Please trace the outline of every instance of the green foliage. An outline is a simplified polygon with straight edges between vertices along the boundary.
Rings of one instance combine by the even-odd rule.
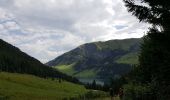
[[[127,84],[127,82],[125,78],[123,77],[119,77],[121,78],[114,78],[110,79],[110,86],[113,90],[115,95],[119,94],[120,90],[120,88],[122,88],[124,84]]]
[[[170,78],[169,74],[170,70],[170,45],[169,47],[170,39],[170,22],[170,1],[164,0],[128,0],[124,0],[129,12],[133,12],[131,13],[136,16],[140,21],[146,22],[152,24],[152,26],[145,37],[144,38],[144,42],[142,43],[140,56],[139,57],[139,63],[138,67],[134,70],[133,75],[138,75],[132,78],[132,81],[136,83],[138,88],[142,85],[143,86],[150,86],[151,92],[151,93],[156,95],[156,98],[152,99],[153,100],[169,100],[170,98]],[[132,89],[133,92],[137,92],[139,90],[134,90]],[[145,5],[141,4],[139,4],[139,1],[141,3],[145,3]],[[139,95],[141,95],[140,99],[142,98],[142,94]],[[144,93],[148,91],[143,91]],[[136,1],[138,1],[138,3],[137,4]],[[131,86],[134,87],[136,86]]]
[[[170,24],[169,25],[170,15],[170,9],[169,4],[170,6],[170,1],[166,0],[141,0],[137,2],[144,3],[145,3],[145,5],[143,4],[136,3],[137,0],[124,0],[129,12],[132,12],[133,15],[137,17],[140,21],[147,22],[155,26],[155,25],[164,26],[161,28],[168,29],[170,28],[168,27]],[[147,5],[149,6],[144,6]]]
[[[124,100],[157,100],[155,98],[155,94],[152,93],[151,89],[152,88],[147,85],[143,85],[130,83],[126,85],[124,85]]]
[[[101,98],[108,97],[108,94],[104,93],[106,92],[95,90],[91,90],[85,94],[86,99],[88,100],[91,99],[89,100],[94,100],[96,98]]]
[[[139,76],[143,77],[140,79],[143,79],[138,81],[145,84],[147,83],[148,85],[148,83],[152,84],[152,89],[153,87],[156,92],[157,90],[157,98],[161,100],[166,100],[164,99],[170,98],[170,94],[169,96],[170,90],[170,83],[169,85],[170,79],[169,73],[170,71],[170,50],[169,46],[170,40],[169,42],[169,37],[167,34],[155,33],[152,32],[152,35],[150,32],[147,37],[145,37],[144,43],[142,46],[142,52],[140,57],[139,58],[140,63],[139,68],[140,72]]]
[[[13,73],[8,73],[0,72],[0,98],[6,98],[9,100],[47,100],[47,98],[50,100],[61,100],[65,98],[77,98],[81,95],[84,95],[89,91],[85,89],[84,86],[79,85],[75,84],[65,81],[61,81],[61,84],[58,80],[58,79],[53,80],[49,79],[45,79],[30,75]]]

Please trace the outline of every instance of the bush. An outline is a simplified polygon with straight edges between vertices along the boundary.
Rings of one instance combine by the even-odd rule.
[[[124,85],[124,100],[156,100],[155,95],[152,91],[153,90],[149,87],[151,86],[145,85],[146,86],[138,84],[128,83],[130,84]]]
[[[109,96],[105,93],[106,92],[95,90],[91,90],[85,94],[85,98],[88,99],[92,99],[93,97],[93,99],[97,98],[101,98]]]

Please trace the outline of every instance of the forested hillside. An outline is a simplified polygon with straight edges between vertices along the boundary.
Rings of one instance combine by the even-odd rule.
[[[37,76],[47,78],[45,77],[62,78],[70,81],[74,81],[77,82],[77,80],[60,72],[59,72],[52,68],[48,66],[43,64],[39,61],[23,52],[14,46],[0,39],[0,70],[3,71],[11,72],[16,73],[21,73],[26,74],[24,73],[35,75]]]

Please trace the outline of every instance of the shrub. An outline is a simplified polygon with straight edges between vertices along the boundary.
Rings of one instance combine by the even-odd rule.
[[[156,100],[155,97],[155,95],[152,91],[152,90],[149,85],[143,85],[130,83],[126,85],[124,85],[124,100]]]

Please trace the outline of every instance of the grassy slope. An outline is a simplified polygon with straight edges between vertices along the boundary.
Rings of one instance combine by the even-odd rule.
[[[137,39],[125,39],[123,40],[111,40],[104,42],[94,42],[95,46],[96,45],[99,50],[106,49],[114,50],[117,49],[121,49],[127,51],[125,50],[129,50],[130,46],[134,44],[136,42],[141,40]]]
[[[95,78],[97,73],[97,70],[93,69],[88,69],[90,70],[84,70],[74,75],[75,77],[86,78]]]
[[[138,64],[138,53],[129,53],[121,57],[115,61],[116,63],[129,64]]]
[[[114,50],[118,49],[128,51],[132,45],[141,41],[140,39],[127,39],[123,40],[112,40],[104,42],[98,42],[88,43],[85,45],[90,44],[95,44],[97,48],[97,50]],[[80,73],[75,70],[74,68],[74,64],[69,65],[63,64],[64,65],[59,65],[55,66],[55,68],[62,72],[67,74],[70,75],[78,77],[87,78],[91,78],[96,77],[97,71],[96,71],[93,69],[85,70]],[[121,56],[117,59],[112,62],[114,62],[120,64],[138,64],[138,54],[134,52],[133,53],[129,53],[125,55]],[[80,55],[85,52],[82,51],[80,54],[73,55],[70,56],[76,56]],[[84,46],[80,46],[80,48],[82,47]],[[82,50],[84,50],[83,47]],[[69,54],[71,54],[70,52]],[[73,63],[75,63],[74,61]],[[85,55],[83,54],[82,55]],[[81,57],[80,58],[81,60]]]
[[[74,64],[69,64],[71,65],[61,65],[53,67],[55,68],[62,72],[67,74],[68,75],[73,75],[75,72],[76,74],[76,72],[73,67],[74,67]]]
[[[47,100],[48,97],[48,100],[59,100],[63,98],[64,97],[76,97],[76,96],[85,94],[87,91],[83,86],[74,84],[68,82],[64,82],[64,81],[60,83],[57,80],[53,81],[50,79],[44,79],[37,77],[29,75],[9,73],[0,72],[0,99],[6,97],[11,100]]]
[[[61,65],[53,67],[60,71],[67,74],[68,75],[69,75],[81,78],[92,78],[96,76],[97,72],[98,71],[94,69],[84,70],[80,72],[77,72],[74,68],[74,64],[69,64],[71,65]]]

